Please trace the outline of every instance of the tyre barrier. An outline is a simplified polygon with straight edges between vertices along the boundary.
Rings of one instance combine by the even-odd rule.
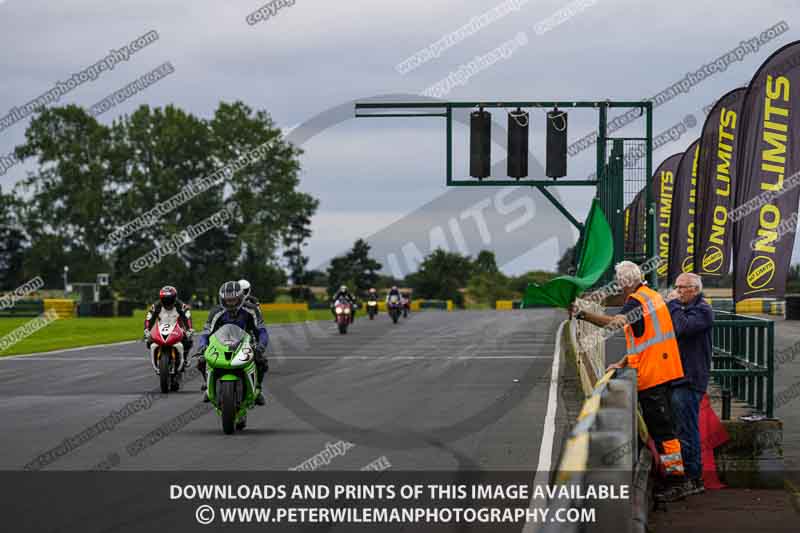
[[[787,296],[786,301],[767,298],[753,298],[740,301],[734,305],[733,299],[727,298],[706,298],[706,301],[711,305],[714,310],[733,312],[743,314],[749,313],[762,314],[767,314],[777,316],[783,316],[785,309],[788,313],[789,297]]]
[[[512,310],[523,309],[522,301],[518,300],[497,300],[495,303],[495,310]],[[535,308],[552,308],[552,305],[538,304],[531,304],[524,307],[524,309]]]
[[[57,315],[58,319],[70,319],[76,317],[76,302],[70,299],[44,299],[44,311],[47,312],[53,310]]]
[[[791,294],[785,296],[785,316],[786,320],[800,320],[800,295]]]
[[[305,303],[271,303],[267,304],[260,304],[260,308],[262,312],[273,311],[296,311],[305,312],[309,310],[309,304]]]
[[[410,304],[410,310],[414,312],[426,309],[430,309],[451,311],[455,308],[452,300],[412,300]],[[309,309],[330,309],[330,303],[326,302],[316,302],[309,304],[294,304],[297,305],[307,305]],[[384,299],[378,299],[378,308],[379,312],[386,312],[386,304]],[[365,300],[360,300],[358,309],[362,310],[366,308]],[[264,305],[271,305],[269,304],[262,304],[262,309]]]
[[[42,300],[20,300],[15,302],[11,306],[0,308],[0,317],[36,317],[45,312],[44,303]]]

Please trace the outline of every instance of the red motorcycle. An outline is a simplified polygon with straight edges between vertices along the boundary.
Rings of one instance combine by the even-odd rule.
[[[348,327],[353,321],[352,305],[347,301],[343,299],[338,299],[334,304],[334,309],[337,323],[340,334],[346,334]]]
[[[407,318],[409,314],[410,310],[410,300],[407,294],[401,294],[401,303],[403,314],[403,318]]]
[[[173,324],[161,323],[157,320],[150,332],[150,341],[151,363],[160,379],[160,386],[162,393],[174,392],[180,389],[180,378],[184,364],[184,347],[183,343],[186,333],[177,322]]]

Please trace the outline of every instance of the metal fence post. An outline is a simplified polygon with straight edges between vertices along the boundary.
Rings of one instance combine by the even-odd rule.
[[[770,320],[767,324],[767,370],[767,384],[766,413],[769,418],[773,418],[774,414],[774,400],[773,396],[774,392],[774,323]]]

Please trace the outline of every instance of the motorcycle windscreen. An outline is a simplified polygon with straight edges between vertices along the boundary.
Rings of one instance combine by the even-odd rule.
[[[248,337],[248,334],[241,328],[233,324],[226,324],[214,333],[214,337],[221,343],[231,350],[239,346],[240,343]]]

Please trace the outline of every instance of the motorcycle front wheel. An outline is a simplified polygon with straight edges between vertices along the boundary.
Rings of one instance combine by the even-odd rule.
[[[170,357],[166,354],[160,351],[159,360],[159,370],[160,384],[161,392],[165,394],[170,391],[171,380],[170,369]]]
[[[223,431],[226,434],[233,434],[235,430],[235,420],[237,409],[236,381],[222,381],[219,390],[219,396],[220,400]]]

